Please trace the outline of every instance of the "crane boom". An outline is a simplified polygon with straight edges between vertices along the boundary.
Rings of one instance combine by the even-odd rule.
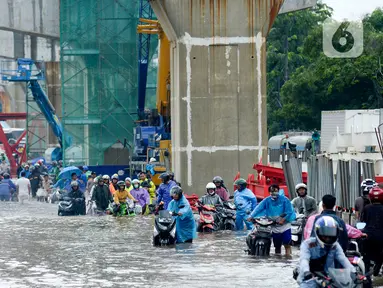
[[[17,61],[17,70],[15,74],[9,75],[3,75],[1,79],[12,82],[25,82],[28,84],[28,88],[31,90],[33,97],[40,110],[48,122],[54,134],[57,138],[62,149],[63,145],[63,141],[65,141],[65,146],[67,147],[71,146],[71,138],[67,136],[64,137],[62,125],[57,116],[54,108],[43,89],[38,81],[41,80],[45,80],[45,74],[42,69],[38,69],[33,70],[33,66],[37,67],[35,62],[31,59],[27,58],[18,58]],[[37,73],[34,75],[32,74]]]

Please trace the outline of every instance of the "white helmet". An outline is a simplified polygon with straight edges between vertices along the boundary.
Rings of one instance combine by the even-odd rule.
[[[110,179],[109,175],[104,175],[103,174],[102,179],[109,180],[110,180]]]
[[[307,190],[307,185],[303,183],[300,183],[295,186],[295,190],[297,191],[301,188],[303,188]]]
[[[134,179],[134,181],[133,179],[131,183],[134,185],[135,184],[140,184],[140,181],[138,179]]]
[[[207,191],[209,189],[216,189],[216,185],[212,182],[209,182],[206,186]]]
[[[151,157],[149,163],[152,163],[157,161],[156,158],[152,157],[152,159]]]

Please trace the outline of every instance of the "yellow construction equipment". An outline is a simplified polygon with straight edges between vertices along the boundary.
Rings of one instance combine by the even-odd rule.
[[[150,34],[157,34],[159,38],[158,74],[157,78],[156,107],[158,112],[163,118],[165,123],[167,123],[170,127],[170,48],[170,43],[158,20],[153,20],[140,18],[139,21],[146,24],[138,25],[137,29],[137,33]],[[160,154],[159,160],[160,164],[154,167],[155,175],[152,175],[152,180],[156,186],[162,182],[158,177],[162,173],[166,171],[171,171],[171,140],[160,140],[159,148],[153,147],[148,147],[148,151],[155,150]]]

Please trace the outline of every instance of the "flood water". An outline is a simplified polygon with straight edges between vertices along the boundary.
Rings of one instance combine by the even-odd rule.
[[[273,256],[266,260],[252,258],[244,252],[246,232],[219,232],[208,235],[199,235],[193,244],[184,244],[171,248],[153,248],[151,241],[154,220],[153,216],[144,217],[138,216],[132,218],[96,217],[83,216],[79,217],[57,217],[57,206],[52,204],[32,202],[24,204],[0,202],[0,287],[149,287],[298,287],[292,277],[292,271],[298,259],[296,250],[292,259]]]

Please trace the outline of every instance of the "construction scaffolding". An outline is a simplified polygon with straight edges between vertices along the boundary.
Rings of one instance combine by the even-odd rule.
[[[62,0],[60,4],[60,21],[62,104],[62,121],[65,133],[69,133],[73,140],[73,146],[64,148],[64,162],[74,160],[76,164],[96,165],[121,163],[121,159],[111,159],[104,155],[128,155],[124,150],[121,154],[107,153],[110,149],[128,149],[128,144],[133,142],[133,132],[134,122],[137,118],[138,69],[137,38],[136,29],[138,22],[139,0]],[[130,159],[123,159],[126,164]]]

